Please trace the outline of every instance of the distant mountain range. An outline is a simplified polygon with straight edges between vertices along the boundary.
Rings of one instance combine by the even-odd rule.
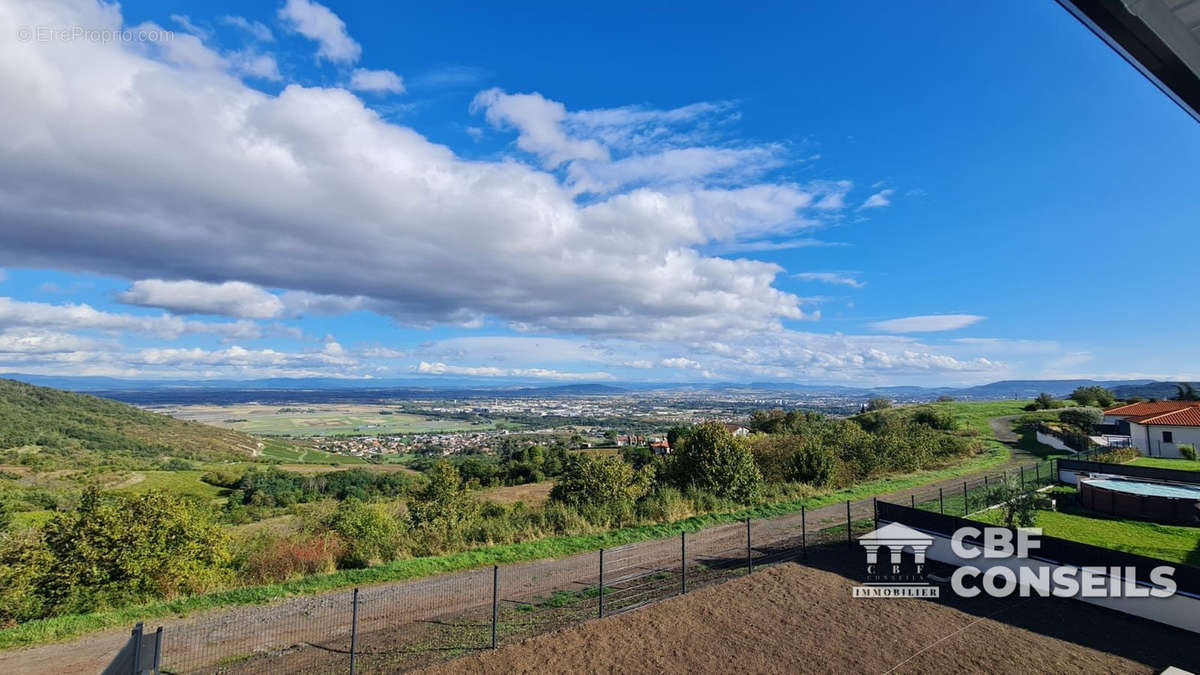
[[[1169,399],[1178,393],[1176,386],[1182,383],[1172,382],[1161,382],[1154,381],[1145,383],[1129,383],[1112,387],[1113,394],[1119,398],[1141,397],[1146,398]],[[1200,383],[1190,382],[1192,386],[1200,389]]]
[[[247,380],[146,380],[103,377],[26,375],[13,373],[0,376],[38,385],[80,392],[95,393],[117,399],[148,403],[203,402],[214,398],[231,402],[238,400],[280,400],[298,396],[309,399],[349,400],[372,396],[402,398],[415,398],[432,395],[462,397],[495,396],[599,396],[650,391],[743,393],[750,394],[786,393],[864,398],[877,396],[911,400],[931,400],[943,395],[966,400],[996,400],[1034,397],[1043,392],[1059,397],[1066,396],[1079,386],[1102,386],[1110,389],[1119,397],[1135,396],[1165,398],[1175,394],[1174,383],[1145,380],[1009,380],[968,387],[935,387],[901,386],[860,387],[839,385],[775,382],[729,383],[625,383],[618,385],[591,383],[547,385],[543,382],[497,381],[474,378],[400,378],[386,379],[278,378]]]

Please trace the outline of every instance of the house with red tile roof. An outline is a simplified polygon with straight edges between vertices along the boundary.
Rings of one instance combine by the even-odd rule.
[[[1129,435],[1133,446],[1146,456],[1174,458],[1183,457],[1178,447],[1185,444],[1200,448],[1200,401],[1157,401],[1135,403],[1114,408],[1104,411],[1104,423],[1117,425],[1121,432]]]

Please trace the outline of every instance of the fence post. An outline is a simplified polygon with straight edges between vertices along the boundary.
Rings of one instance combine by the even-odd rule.
[[[687,590],[687,574],[686,551],[686,531],[681,531],[681,594],[686,594]]]
[[[806,516],[806,509],[803,504],[801,513],[802,517],[802,555],[803,559],[807,560],[807,549]]]
[[[153,663],[153,671],[155,675],[159,674],[161,670],[162,644],[163,636],[163,627],[160,626],[156,631],[155,638],[154,656]]]
[[[879,525],[878,506],[878,501],[876,497],[872,497],[873,511],[873,521],[874,529],[878,529]]]
[[[747,573],[753,573],[752,551],[751,544],[751,518],[745,518],[746,532],[746,542],[747,564]]]
[[[989,490],[988,476],[985,473],[984,478],[985,498],[985,502],[987,499],[987,494]]]
[[[969,507],[968,486],[966,481],[964,481],[963,484],[964,511],[964,519],[969,513]]]
[[[604,588],[604,549],[602,548],[599,552],[599,579],[598,612],[599,618],[603,618],[604,612],[603,594]]]
[[[138,622],[131,632],[134,643],[132,667],[132,671],[133,675],[139,675],[141,668],[141,661],[142,639],[144,628],[143,622]]]
[[[851,502],[847,499],[846,504],[847,530],[847,544],[849,548],[853,548],[852,537],[851,507]]]
[[[940,514],[945,515],[944,501],[944,497],[943,488],[939,486],[939,508]]]
[[[496,649],[498,645],[498,624],[499,614],[498,591],[498,565],[493,565],[493,587],[492,610],[492,625],[491,648]]]
[[[350,650],[350,675],[355,675],[356,667],[357,628],[358,618],[359,596],[359,588],[353,589],[352,604],[352,630]]]

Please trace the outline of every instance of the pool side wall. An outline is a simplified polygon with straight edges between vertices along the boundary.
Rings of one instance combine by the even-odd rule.
[[[1163,524],[1194,526],[1200,525],[1200,500],[1136,494],[1097,486],[1084,479],[1078,481],[1080,504],[1086,508],[1109,515],[1151,521]]]

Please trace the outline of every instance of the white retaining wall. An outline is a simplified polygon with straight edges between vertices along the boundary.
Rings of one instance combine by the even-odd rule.
[[[1039,430],[1036,433],[1036,440],[1040,443],[1044,444],[1058,450],[1076,454],[1076,450],[1068,446],[1061,440],[1055,436],[1043,432]]]

